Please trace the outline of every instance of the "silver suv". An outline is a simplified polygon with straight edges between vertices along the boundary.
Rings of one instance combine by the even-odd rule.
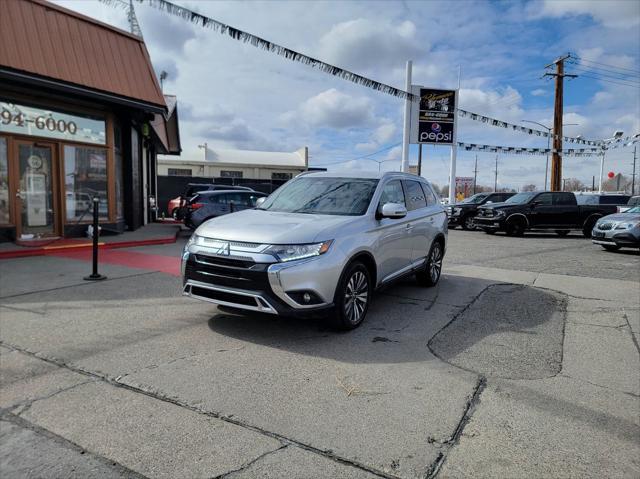
[[[182,257],[183,291],[185,295],[235,309],[282,315],[304,315],[321,313],[338,329],[352,329],[360,325],[365,317],[374,291],[405,275],[414,273],[420,285],[433,286],[439,281],[447,237],[447,216],[428,182],[421,177],[397,172],[371,175],[320,172],[302,174],[283,185],[255,208],[215,218],[202,224],[186,244]]]

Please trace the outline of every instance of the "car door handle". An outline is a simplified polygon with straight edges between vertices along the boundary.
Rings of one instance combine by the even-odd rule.
[[[406,223],[406,228],[407,230],[411,230],[413,227],[413,225],[412,225],[408,223],[407,225]]]
[[[433,222],[434,220],[433,216],[432,218],[431,216],[429,219],[430,222]]]

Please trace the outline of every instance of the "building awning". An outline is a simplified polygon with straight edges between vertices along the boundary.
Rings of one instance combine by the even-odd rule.
[[[111,26],[51,3],[41,0],[14,0],[2,3],[2,13],[0,17],[0,73],[2,77],[13,78],[22,82],[41,82],[47,86],[102,96],[105,100],[126,103],[157,112],[165,111],[166,105],[143,39]]]
[[[162,147],[160,153],[171,155],[179,155],[182,151],[179,134],[179,122],[176,97],[172,95],[164,95],[167,107],[167,112],[162,114],[155,114],[153,119],[150,123],[153,134]]]

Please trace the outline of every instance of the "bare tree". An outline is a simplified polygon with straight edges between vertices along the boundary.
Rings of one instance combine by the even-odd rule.
[[[563,180],[564,182],[564,191],[585,191],[587,188],[585,184],[581,181],[578,179],[572,178],[568,178]]]
[[[527,184],[522,187],[522,191],[525,192],[532,192],[537,190],[537,189],[536,185],[532,184]]]

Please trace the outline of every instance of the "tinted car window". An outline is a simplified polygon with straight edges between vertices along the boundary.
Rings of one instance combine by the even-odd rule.
[[[224,195],[220,195],[226,197],[226,203],[232,203],[236,206],[251,206],[249,199],[247,194],[241,193],[227,193]]]
[[[629,197],[625,195],[604,195],[600,197],[600,204],[619,205],[623,205],[627,204]]]
[[[424,183],[420,183],[424,192],[426,201],[428,206],[432,206],[436,204],[438,204],[438,200],[435,194],[429,185],[428,185]]]
[[[382,194],[380,198],[380,206],[389,203],[397,203],[406,206],[403,189],[400,180],[392,180],[385,185]]]
[[[413,181],[405,181],[404,183],[406,187],[407,208],[409,211],[417,209],[426,207],[425,195],[421,187],[419,182]]]
[[[542,205],[552,205],[553,203],[553,194],[551,193],[544,193],[537,196],[534,201]]]
[[[553,204],[558,205],[576,205],[574,197],[575,198],[573,194],[569,193],[556,193],[554,196],[555,203]]]

